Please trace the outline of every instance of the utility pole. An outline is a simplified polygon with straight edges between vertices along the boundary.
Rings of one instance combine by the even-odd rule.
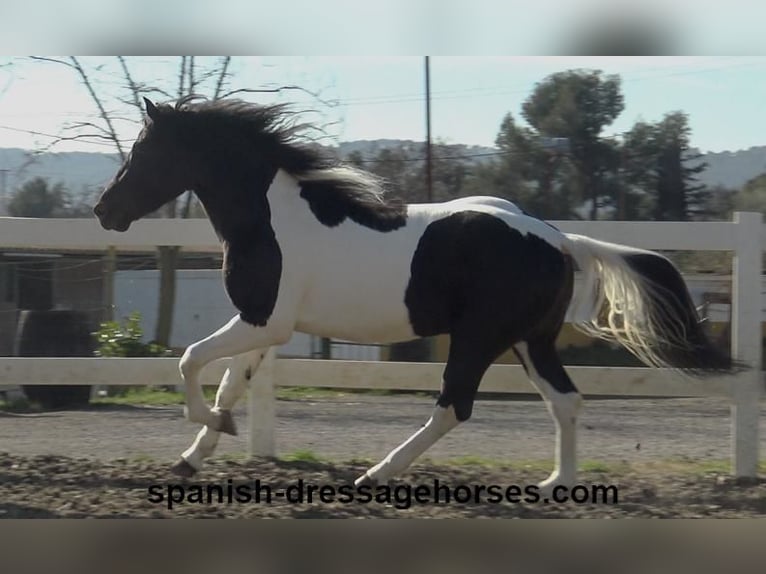
[[[427,202],[433,202],[432,177],[432,158],[431,135],[431,109],[430,102],[431,98],[430,91],[430,57],[425,56],[425,79],[426,101],[426,186]]]
[[[0,216],[7,214],[7,173],[11,170],[7,169],[0,169]]]

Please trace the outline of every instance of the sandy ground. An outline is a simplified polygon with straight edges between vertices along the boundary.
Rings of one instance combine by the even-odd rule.
[[[399,486],[401,501],[323,502],[294,504],[278,499],[269,504],[226,502],[183,502],[168,508],[167,495],[160,501],[151,501],[149,488],[155,486],[155,500],[170,487],[187,489],[195,485],[249,485],[256,479],[282,490],[299,481],[333,485],[350,484],[368,465],[359,459],[377,460],[426,421],[433,400],[418,397],[349,395],[332,399],[279,401],[277,439],[280,456],[305,450],[328,462],[288,462],[281,460],[245,460],[247,419],[241,407],[235,412],[241,436],[222,438],[216,457],[192,480],[179,480],[166,470],[193,438],[198,428],[184,420],[181,407],[95,407],[83,410],[25,414],[0,414],[0,517],[59,516],[236,516],[240,517],[339,516],[475,516],[498,517],[537,516],[766,516],[766,480],[744,485],[730,479],[718,463],[730,457],[730,414],[728,405],[718,399],[588,400],[580,421],[580,458],[586,470],[580,478],[583,485],[617,485],[619,503],[593,502],[588,504],[474,500],[467,503],[412,503],[403,509],[406,485],[432,485],[435,479],[446,485],[532,486],[546,476],[553,453],[553,426],[542,403],[538,400],[478,401],[473,418],[436,444],[418,464],[390,486]],[[689,474],[683,463],[710,463],[710,469]],[[766,424],[761,428],[761,452],[766,452]],[[468,456],[477,461],[467,465]]]

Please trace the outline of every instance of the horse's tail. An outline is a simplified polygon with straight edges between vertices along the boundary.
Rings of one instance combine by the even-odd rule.
[[[620,343],[640,360],[650,366],[675,368],[697,376],[738,370],[744,367],[732,361],[731,357],[713,345],[703,330],[691,297],[680,273],[668,259],[658,253],[605,242],[578,235],[566,234],[567,242],[563,245],[571,254],[582,272],[584,281],[570,309],[571,320],[576,328],[590,335]]]

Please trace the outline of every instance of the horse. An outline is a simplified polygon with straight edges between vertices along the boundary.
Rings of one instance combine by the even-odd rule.
[[[577,483],[576,426],[583,399],[559,359],[554,342],[566,318],[584,333],[619,343],[648,366],[672,368],[695,378],[733,370],[734,361],[707,338],[683,278],[671,261],[659,253],[565,233],[504,199],[487,196],[465,197],[441,203],[407,204],[387,194],[384,180],[330,158],[305,137],[306,124],[297,123],[295,113],[285,104],[260,105],[235,99],[211,100],[188,97],[158,105],[145,98],[145,122],[127,157],[92,209],[104,229],[120,231],[187,191],[195,192],[223,247],[223,285],[238,313],[223,327],[185,349],[178,366],[185,386],[185,415],[188,420],[203,425],[193,443],[170,468],[177,476],[192,477],[215,450],[221,433],[237,434],[231,411],[269,348],[286,343],[294,331],[364,343],[391,343],[448,333],[451,342],[438,396],[426,424],[355,480],[355,486],[384,483],[403,472],[441,437],[471,417],[476,394],[486,369],[503,353],[512,349],[543,399],[556,427],[554,471],[538,487],[545,490]],[[231,357],[211,408],[205,403],[199,380],[200,371],[211,361]],[[583,275],[582,289],[574,290],[575,271]]]

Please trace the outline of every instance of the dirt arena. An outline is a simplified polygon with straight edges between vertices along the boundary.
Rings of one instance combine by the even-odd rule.
[[[449,434],[385,492],[377,491],[352,502],[340,493],[362,472],[426,420],[432,404],[431,399],[405,396],[383,397],[348,395],[330,399],[278,401],[278,459],[245,460],[247,419],[242,408],[235,412],[241,436],[222,438],[217,454],[193,480],[181,480],[168,473],[168,467],[195,436],[197,428],[183,419],[181,407],[94,407],[82,410],[24,414],[0,413],[0,517],[581,517],[766,517],[766,479],[743,484],[729,478],[726,465],[730,453],[729,406],[717,399],[589,400],[580,422],[581,484],[579,499],[587,495],[593,485],[616,486],[618,501],[608,497],[585,503],[524,500],[524,488],[547,477],[553,453],[553,428],[543,405],[538,400],[478,401],[471,421]],[[274,494],[270,503],[246,499],[256,481],[277,493],[293,488],[291,501]],[[338,491],[320,501],[317,489],[310,504],[305,495],[307,485],[330,487]],[[460,499],[445,503],[443,489],[438,503],[433,502],[436,481]],[[304,502],[296,502],[297,485],[303,482]],[[766,428],[761,428],[761,453],[766,452]],[[419,487],[421,500],[415,499],[414,488]],[[478,487],[480,500],[473,499]],[[505,498],[509,486],[511,501]]]

